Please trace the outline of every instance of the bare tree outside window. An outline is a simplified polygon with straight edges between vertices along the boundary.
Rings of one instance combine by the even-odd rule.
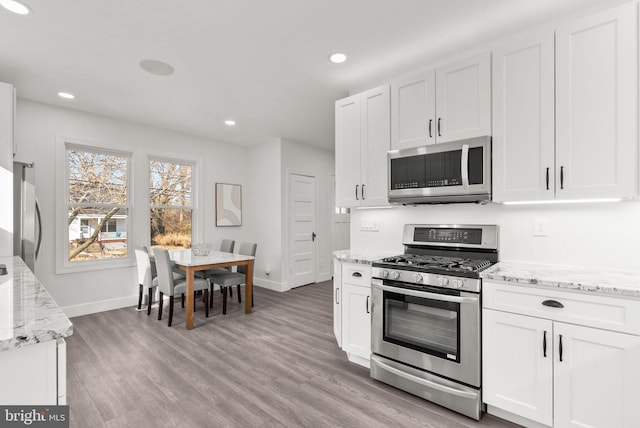
[[[150,223],[151,245],[172,249],[183,248],[190,248],[192,237],[192,165],[184,163],[156,160],[150,160]]]
[[[127,207],[128,171],[129,160],[127,156],[76,148],[67,148],[68,218],[69,261],[91,260],[109,258],[127,257],[127,233],[128,211]]]

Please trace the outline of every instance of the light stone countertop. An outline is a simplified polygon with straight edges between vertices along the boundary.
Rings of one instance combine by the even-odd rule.
[[[0,264],[6,264],[8,274],[0,276],[0,352],[20,347],[70,336],[73,332],[73,326],[68,318],[42,285],[20,258],[16,257],[0,257]]]
[[[340,262],[349,263],[354,263],[370,265],[375,261],[387,257],[398,255],[400,252],[394,252],[375,250],[369,250],[365,249],[361,250],[353,249],[344,250],[334,251],[334,258]]]
[[[537,264],[520,262],[502,261],[484,271],[480,275],[485,280],[498,280],[512,283],[517,285],[551,287],[563,291],[574,291],[599,294],[614,297],[620,297],[640,299],[640,272],[599,269],[590,267]]]

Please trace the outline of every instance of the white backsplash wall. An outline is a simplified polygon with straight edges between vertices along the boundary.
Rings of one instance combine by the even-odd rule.
[[[351,210],[351,248],[385,250],[402,252],[402,225],[411,223],[430,224],[499,224],[500,260],[573,265],[640,271],[640,201],[624,201],[611,203],[506,206],[499,204],[461,204],[402,206],[389,209]],[[379,232],[360,231],[361,219],[377,221]],[[546,224],[548,236],[534,236],[534,223],[537,219]]]

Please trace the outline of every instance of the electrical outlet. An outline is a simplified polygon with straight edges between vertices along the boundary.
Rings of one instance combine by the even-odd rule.
[[[533,236],[541,237],[545,237],[549,236],[548,227],[548,219],[546,218],[536,218],[534,219],[533,230]]]
[[[360,230],[363,231],[372,231],[376,232],[379,231],[379,227],[378,220],[374,218],[362,218],[361,221]]]

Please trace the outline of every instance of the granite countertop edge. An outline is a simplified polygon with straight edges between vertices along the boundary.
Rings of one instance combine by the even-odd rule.
[[[345,263],[351,263],[371,265],[373,261],[399,254],[397,251],[369,250],[346,249],[348,250],[342,250],[334,251],[333,254],[334,258],[339,261]]]
[[[495,280],[523,286],[537,287],[562,291],[570,291],[607,296],[627,298],[640,300],[640,272],[593,268],[591,267],[562,265],[539,264],[511,261],[502,261],[482,272],[481,277],[485,280]]]
[[[73,326],[71,322],[40,282],[19,257],[1,257],[0,263],[7,265],[8,275],[2,277],[0,287],[11,287],[9,293],[0,295],[0,299],[8,294],[12,300],[4,307],[7,302],[0,302],[0,307],[13,311],[9,327],[0,325],[0,352],[67,337],[73,335]]]

